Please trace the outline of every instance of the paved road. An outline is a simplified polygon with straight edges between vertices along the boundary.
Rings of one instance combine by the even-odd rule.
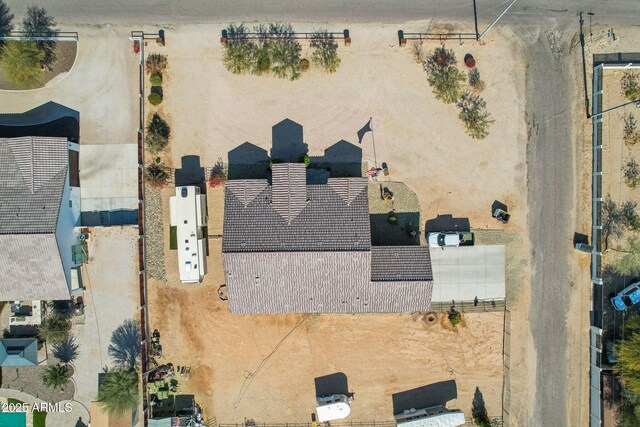
[[[167,0],[42,0],[35,3],[43,6],[61,23],[115,24],[120,23],[154,23],[163,24],[262,20],[267,17],[272,20],[354,22],[402,22],[435,18],[436,22],[441,19],[473,20],[472,0],[272,0],[268,1],[254,0],[189,0],[185,1]],[[640,14],[640,2],[633,0],[604,1],[600,0],[519,0],[508,13],[533,23],[553,16],[574,15],[580,10],[595,12],[594,19],[612,19],[617,23],[633,23]],[[481,23],[489,24],[509,2],[505,0],[476,0]],[[7,3],[16,16],[22,17],[28,5],[34,3],[22,0],[8,0]]]
[[[576,14],[578,10],[595,12],[594,21],[615,25],[635,24],[640,16],[640,0],[603,1],[599,0],[519,0],[501,24],[511,26],[524,42],[529,66],[527,77],[527,115],[531,133],[528,149],[528,199],[530,210],[530,239],[534,249],[531,294],[530,328],[536,351],[536,376],[534,409],[528,420],[522,421],[525,426],[568,426],[584,424],[587,420],[569,420],[565,410],[568,406],[568,329],[586,327],[567,323],[565,315],[570,296],[567,238],[573,231],[567,213],[573,210],[572,202],[574,193],[573,144],[571,137],[571,101],[578,95],[569,74],[568,40],[578,27]],[[399,22],[428,19],[440,22],[450,19],[472,21],[471,0],[350,0],[275,0],[269,1],[243,0],[192,0],[186,1],[164,0],[133,1],[115,0],[51,0],[43,4],[61,23],[114,24],[223,22],[262,19],[301,21],[368,22]],[[504,0],[478,0],[481,27],[489,23],[505,5]],[[559,46],[564,48],[564,54],[554,53],[545,31],[554,29],[565,30]],[[21,0],[8,0],[11,10],[20,18],[29,3]],[[511,383],[520,386],[532,393],[533,385]],[[587,402],[571,402],[573,407]]]

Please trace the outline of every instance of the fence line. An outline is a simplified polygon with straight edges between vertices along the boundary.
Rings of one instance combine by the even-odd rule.
[[[41,32],[12,31],[11,31],[4,36],[0,36],[0,40],[6,41],[7,40],[21,40],[44,41],[78,41],[78,33],[69,31]]]
[[[242,36],[233,36],[228,33],[227,29],[222,29],[220,43],[225,44],[229,42],[246,41],[257,41],[259,42],[295,40],[316,40],[315,33],[301,32],[293,32],[288,35],[272,35],[263,33],[253,32],[243,33]],[[350,46],[351,39],[349,30],[346,29],[341,32],[326,32],[332,39],[344,40],[346,46]]]
[[[449,312],[452,308],[457,311],[469,313],[474,312],[495,312],[504,311],[506,307],[506,303],[505,299],[493,299],[489,300],[465,301],[431,302],[431,306],[430,311],[441,312]]]

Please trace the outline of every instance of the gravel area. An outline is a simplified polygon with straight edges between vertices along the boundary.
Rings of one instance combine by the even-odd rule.
[[[63,391],[46,387],[42,384],[42,376],[47,365],[55,365],[58,361],[54,357],[50,356],[46,365],[15,367],[1,367],[2,377],[2,387],[20,391],[34,396],[47,402],[58,402],[73,399],[75,392],[75,388],[72,381],[68,382]]]
[[[147,186],[145,193],[145,224],[146,246],[146,269],[149,276],[157,279],[166,282],[166,272],[164,256],[164,231],[163,220],[162,197],[162,191],[151,187]]]

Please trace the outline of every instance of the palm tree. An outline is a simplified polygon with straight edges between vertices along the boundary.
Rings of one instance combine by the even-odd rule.
[[[71,327],[70,321],[59,314],[55,312],[53,312],[43,321],[39,328],[39,338],[52,344],[61,342],[68,338]]]
[[[138,388],[138,376],[135,371],[119,370],[114,370],[105,374],[99,387],[97,400],[108,415],[121,416],[137,407],[139,399]]]
[[[64,387],[68,382],[71,375],[69,368],[65,365],[58,364],[56,365],[51,365],[46,367],[42,376],[42,381],[45,386],[54,389],[59,388],[62,392],[64,389]]]
[[[108,353],[114,360],[116,366],[123,369],[135,369],[141,352],[140,341],[141,343],[140,326],[138,321],[128,319],[114,331],[111,338],[111,342],[108,347]]]
[[[26,15],[23,20],[22,25],[22,29],[30,35],[37,36],[54,36],[58,29],[52,28],[56,25],[54,18],[47,13],[44,7],[29,6]],[[37,46],[44,54],[44,58],[41,65],[49,67],[51,63],[55,60],[55,56],[54,49],[56,45],[56,41],[36,41]]]
[[[78,345],[75,340],[75,337],[70,335],[61,341],[54,344],[52,352],[54,356],[58,359],[65,365],[70,363],[77,358],[78,354]]]
[[[12,22],[14,15],[10,13],[10,10],[4,1],[5,0],[0,0],[0,37],[4,37],[13,30],[13,26]],[[0,47],[5,43],[0,40]]]

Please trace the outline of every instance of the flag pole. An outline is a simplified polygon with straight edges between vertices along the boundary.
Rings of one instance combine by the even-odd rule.
[[[372,126],[371,125],[373,147],[374,153],[374,158],[376,170],[378,167],[377,158],[376,154],[375,143],[374,131]],[[370,117],[370,122],[372,125],[372,117]]]

